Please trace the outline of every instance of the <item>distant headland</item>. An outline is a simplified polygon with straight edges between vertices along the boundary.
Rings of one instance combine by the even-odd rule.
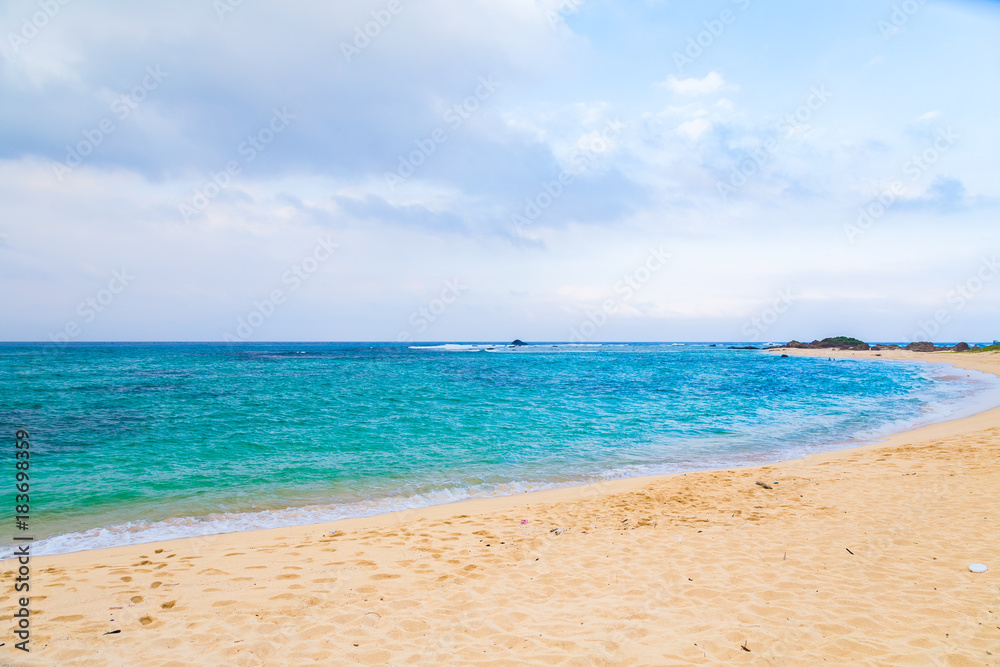
[[[824,349],[869,351],[894,350],[907,350],[917,352],[942,352],[946,351],[965,352],[1000,351],[1000,344],[995,343],[991,345],[982,347],[971,346],[963,341],[953,346],[937,346],[930,342],[923,341],[910,343],[904,346],[896,344],[869,344],[856,338],[844,336],[837,336],[805,343],[793,340],[783,345],[778,345],[759,349]]]

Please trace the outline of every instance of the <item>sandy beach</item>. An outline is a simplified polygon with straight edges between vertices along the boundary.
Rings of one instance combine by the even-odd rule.
[[[4,630],[4,665],[582,664],[833,664],[1000,665],[1000,408],[979,414],[898,434],[881,443],[772,465],[636,479],[455,504],[334,523],[188,539],[55,556],[32,557],[31,654],[15,651],[12,631]],[[1000,354],[792,351],[788,354],[934,361],[1000,374]],[[5,627],[12,626],[13,560],[2,563]],[[971,562],[989,565],[987,573],[969,572]]]

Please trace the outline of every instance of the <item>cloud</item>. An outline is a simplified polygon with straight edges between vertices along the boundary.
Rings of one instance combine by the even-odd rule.
[[[374,37],[360,40],[355,29],[371,24],[373,12],[384,11],[384,3],[319,5],[296,2],[294,24],[287,9],[243,3],[220,20],[210,3],[183,0],[169,10],[151,5],[120,7],[97,1],[85,13],[69,7],[38,36],[14,54],[4,38],[0,92],[0,158],[40,157],[64,162],[68,149],[93,136],[85,165],[138,170],[153,178],[218,169],[237,156],[239,144],[266,125],[274,107],[288,107],[296,119],[253,166],[262,176],[307,170],[337,176],[379,171],[396,162],[397,155],[438,127],[452,130],[441,116],[476,91],[481,76],[504,82],[496,96],[504,96],[511,81],[526,82],[561,64],[569,47],[564,39],[556,39],[542,11],[528,0],[499,4],[474,0],[445,12],[439,5],[402,3],[403,10]],[[160,68],[167,75],[123,116],[112,103],[140,87],[148,68]],[[486,100],[460,130],[467,135],[488,116],[493,100]],[[114,130],[99,137],[96,129],[107,118]],[[347,60],[342,46],[364,45]],[[504,139],[503,125],[488,128]]]
[[[697,140],[699,137],[712,128],[712,122],[705,118],[699,118],[680,124],[677,129],[678,134],[692,140]]]
[[[459,216],[447,211],[435,211],[420,203],[395,205],[376,195],[368,195],[361,199],[335,195],[334,200],[341,209],[359,222],[377,222],[402,224],[439,232],[460,233],[467,231],[465,223]]]
[[[944,214],[957,212],[977,207],[996,204],[995,198],[969,194],[963,182],[959,179],[937,176],[923,195],[905,200],[900,202],[900,210],[920,210],[924,209]]]
[[[696,78],[678,79],[672,74],[665,82],[656,85],[665,86],[677,94],[694,96],[710,94],[724,90],[737,90],[737,86],[726,83],[721,75],[715,71],[711,71],[704,77],[700,79]]]
[[[999,199],[991,153],[1000,132],[983,110],[996,107],[997,72],[977,67],[999,23],[994,12],[938,12],[925,40],[885,44],[873,27],[883,11],[857,0],[848,6],[815,4],[795,15],[771,6],[745,14],[745,29],[726,31],[684,75],[663,65],[706,17],[697,3],[640,2],[624,13],[608,3],[584,3],[573,19],[552,29],[545,10],[560,12],[561,0],[489,0],[401,2],[402,11],[385,20],[386,0],[323,4],[291,0],[285,4],[177,0],[169,6],[89,0],[86,7],[71,2],[17,53],[0,37],[0,305],[0,338],[41,340],[75,316],[76,304],[107,282],[110,270],[137,271],[135,287],[82,335],[90,339],[216,339],[327,233],[344,248],[260,333],[262,337],[356,339],[394,337],[414,306],[408,285],[435,285],[456,274],[468,281],[470,310],[450,312],[430,334],[440,339],[470,339],[503,331],[528,339],[563,339],[579,314],[558,296],[557,286],[607,293],[648,245],[666,244],[678,259],[630,305],[647,315],[608,323],[608,337],[698,338],[721,330],[704,318],[735,317],[732,334],[738,336],[745,308],[732,301],[734,286],[759,294],[787,283],[835,298],[844,280],[860,281],[842,302],[857,305],[874,284],[887,303],[905,303],[916,282],[926,294],[938,279],[925,267],[959,263],[972,238],[997,245],[993,205]],[[963,137],[897,204],[900,224],[914,230],[887,244],[837,242],[862,185],[899,177],[907,160],[922,159],[945,118]],[[38,12],[38,0],[10,0],[0,11],[0,35],[22,30],[22,18]],[[646,300],[691,318],[689,330],[649,321]],[[50,164],[82,144],[88,155],[64,180],[56,179]],[[178,205],[212,189],[206,208],[185,221]],[[817,108],[809,102],[812,87],[834,90],[834,103]],[[971,47],[944,56],[925,45],[951,43],[960,36]],[[268,129],[276,107],[295,116],[279,134]],[[213,179],[234,160],[241,171],[220,186]],[[500,83],[495,92],[475,97],[483,76]],[[264,150],[240,150],[250,136],[265,142]],[[723,201],[719,183],[744,183]],[[405,172],[404,182],[391,186],[386,174]],[[131,94],[129,114],[115,101]],[[514,215],[530,220],[518,235]],[[144,84],[151,68],[166,75]],[[651,58],[649,44],[668,45]],[[830,267],[811,274],[830,255]]]

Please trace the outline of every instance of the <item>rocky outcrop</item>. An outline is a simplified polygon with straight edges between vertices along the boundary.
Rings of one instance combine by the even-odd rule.
[[[782,346],[776,346],[768,349],[790,348],[795,349],[823,349],[875,351],[903,350],[922,352],[954,351],[959,352],[968,351],[974,348],[963,342],[952,347],[946,346],[935,346],[932,342],[923,341],[910,343],[904,347],[896,344],[878,344],[871,346],[855,338],[840,336],[821,340],[815,340],[808,344],[793,340]]]
[[[515,347],[524,346],[527,344],[525,343],[519,339],[516,339],[509,345]]]
[[[871,349],[869,345],[858,339],[842,336],[822,339],[820,340],[815,340],[808,344],[793,340],[784,345],[785,348],[800,349],[826,349],[849,350],[867,350]]]

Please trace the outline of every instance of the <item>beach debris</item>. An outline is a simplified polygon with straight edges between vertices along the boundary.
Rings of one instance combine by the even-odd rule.
[[[119,629],[111,631],[102,634],[106,635],[117,634],[121,633],[121,630]]]
[[[550,534],[551,533],[558,535],[565,531],[559,527],[555,527],[550,530]]]
[[[329,534],[332,536],[336,535],[339,532],[336,530],[332,530]]]
[[[530,522],[526,519],[521,519],[520,521],[521,525],[525,525],[529,523]]]
[[[974,563],[969,566],[969,569],[971,572],[978,573],[986,572],[988,569],[986,565],[979,563]]]
[[[761,481],[756,481],[756,485],[763,487],[765,489],[771,489],[774,488],[770,485],[766,483]]]
[[[742,649],[747,652],[751,652],[747,645],[748,641],[749,640],[745,640],[743,644],[741,646]]]
[[[854,552],[853,552],[848,548],[845,547],[846,550],[852,555],[854,555]]]

